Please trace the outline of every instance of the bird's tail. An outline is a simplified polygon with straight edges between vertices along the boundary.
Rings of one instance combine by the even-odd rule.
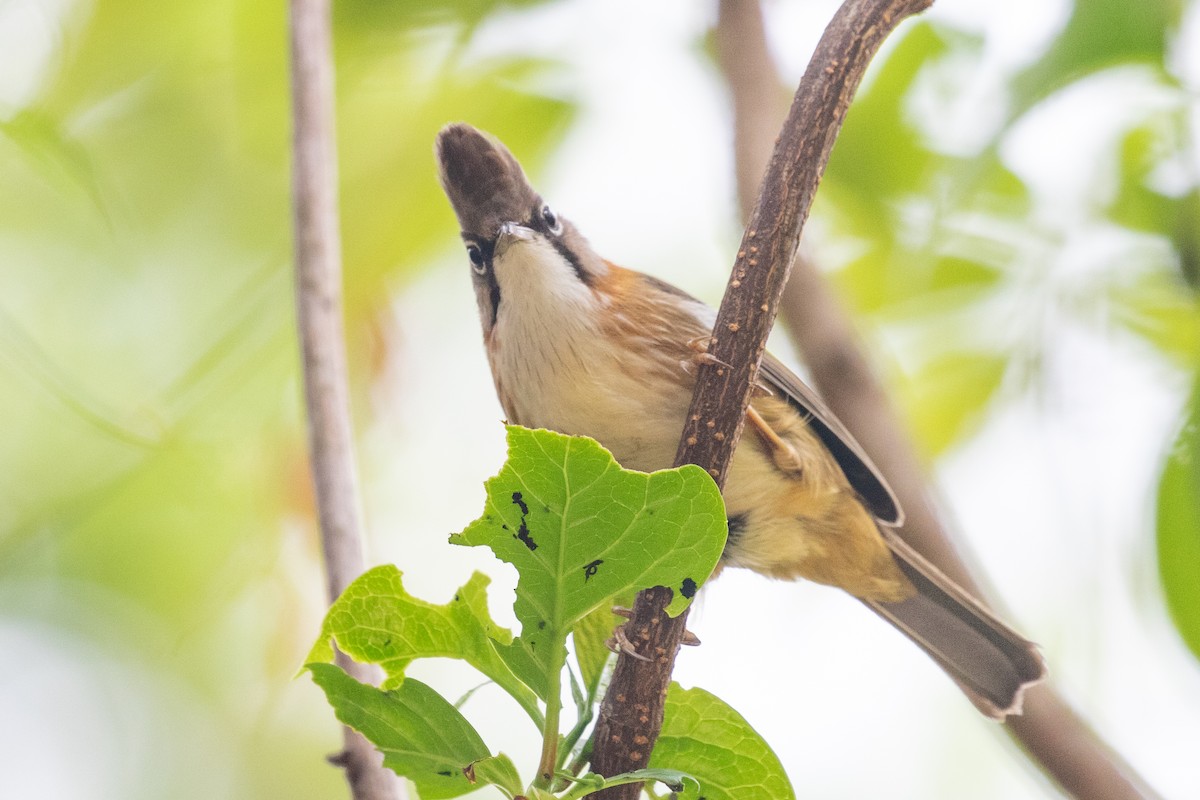
[[[880,529],[902,570],[916,588],[918,594],[899,602],[864,601],[873,610],[911,639],[929,655],[956,681],[979,710],[991,718],[1002,721],[1008,714],[1021,714],[1024,689],[1044,679],[1046,670],[1038,648],[1002,622],[976,599],[956,584],[889,529]]]

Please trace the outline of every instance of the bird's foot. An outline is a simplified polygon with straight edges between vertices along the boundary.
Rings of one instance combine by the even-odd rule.
[[[747,421],[760,437],[770,450],[774,463],[781,471],[798,475],[803,472],[803,465],[799,454],[793,445],[781,438],[752,406],[747,408],[746,417]]]
[[[687,347],[694,354],[680,363],[685,370],[691,373],[693,367],[701,365],[707,365],[721,367],[727,369],[731,368],[729,364],[716,358],[707,351],[711,340],[710,334],[691,339],[687,343]]]
[[[640,660],[650,660],[636,652],[624,631],[624,625],[615,628],[612,637],[606,641],[606,645],[614,653],[624,652]],[[685,629],[682,635],[681,642],[682,646],[699,646],[701,641],[693,632]],[[633,617],[632,609],[615,605],[611,610],[614,615],[629,619]]]
[[[651,662],[651,658],[644,656],[637,652],[633,644],[628,638],[623,625],[614,629],[613,634],[605,643],[609,650],[617,654],[624,653],[635,659],[646,662]]]

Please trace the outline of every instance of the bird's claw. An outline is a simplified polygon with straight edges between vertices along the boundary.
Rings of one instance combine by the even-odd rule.
[[[731,369],[730,365],[710,354],[708,348],[712,340],[709,334],[691,339],[687,343],[687,348],[694,352],[690,358],[683,362],[685,369],[689,366],[704,365],[716,366]]]
[[[614,653],[624,653],[635,659],[649,663],[652,659],[642,655],[637,652],[632,642],[630,642],[625,633],[624,626],[620,626],[614,629],[613,635],[604,643]]]
[[[624,624],[614,629],[613,635],[605,643],[608,649],[615,653],[625,653],[637,659],[649,662],[651,659],[636,652],[635,648],[625,632]],[[680,644],[684,646],[699,646],[702,642],[693,632],[685,629],[682,635]],[[615,605],[611,610],[614,615],[628,619],[633,619],[633,609]]]

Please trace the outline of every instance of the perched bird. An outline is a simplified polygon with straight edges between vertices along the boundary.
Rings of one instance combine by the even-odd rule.
[[[608,448],[623,467],[649,471],[672,466],[694,385],[694,368],[715,321],[715,310],[671,285],[604,260],[570,222],[555,212],[530,185],[517,160],[502,143],[466,124],[451,124],[438,133],[436,151],[442,185],[457,216],[470,263],[486,349],[499,400],[511,423],[592,437]],[[767,391],[752,399],[744,435],[734,455],[724,492],[730,531],[721,563],[778,578],[802,578],[842,588],[864,602],[933,657],[961,686],[979,709],[995,719],[1019,712],[1023,688],[1041,679],[1045,671],[1038,650],[901,541],[889,528],[901,524],[903,514],[891,490],[851,435],[818,397],[778,360],[765,354],[758,379]]]

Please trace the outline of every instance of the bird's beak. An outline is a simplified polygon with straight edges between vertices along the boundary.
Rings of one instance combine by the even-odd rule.
[[[535,235],[533,230],[513,222],[506,222],[500,226],[494,251],[494,257],[502,257],[514,243],[531,241]]]

